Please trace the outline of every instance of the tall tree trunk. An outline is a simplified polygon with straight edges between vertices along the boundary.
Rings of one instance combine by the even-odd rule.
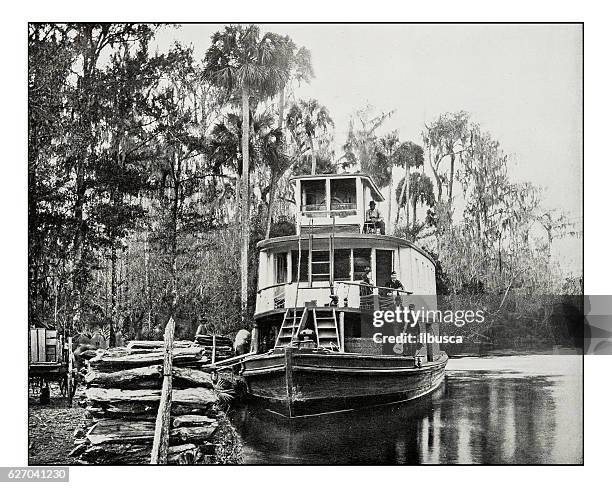
[[[398,206],[396,211],[396,215],[395,219],[394,228],[397,228],[401,211],[400,203],[402,198],[401,195],[398,204]]]
[[[429,159],[430,167],[434,176],[436,182],[437,190],[437,203],[441,203],[442,199],[442,182],[440,176],[431,160],[431,156],[430,154]],[[431,149],[428,150],[431,151]]]
[[[417,200],[416,196],[415,196],[412,201],[413,215],[413,226],[416,226],[417,219],[416,218],[417,204]]]
[[[271,178],[269,194],[269,202],[266,220],[266,240],[270,237],[271,224],[273,212],[273,207],[276,188],[276,184],[279,178],[275,171],[271,170]],[[279,92],[279,111],[278,128],[281,132],[281,143],[284,147],[284,134],[282,133],[284,122],[285,91],[284,85]]]
[[[388,234],[392,234],[391,222],[392,206],[393,184],[392,178],[389,187],[388,207],[387,216],[387,232]]]
[[[278,127],[282,132],[284,121],[284,117],[285,95],[285,87],[283,86],[280,91],[279,94],[279,114]]]
[[[404,188],[406,207],[406,226],[408,229],[409,223],[409,213],[410,191],[409,187],[410,181],[410,170],[408,160],[405,163],[405,173]]]
[[[58,281],[59,281],[56,276],[55,278],[54,289],[55,287],[54,294],[54,325],[57,330],[58,316],[58,300],[59,294]]]
[[[79,328],[81,318],[82,298],[84,282],[83,269],[83,252],[85,228],[85,223],[83,219],[83,211],[85,200],[84,168],[82,167],[85,163],[81,161],[77,170],[76,187],[76,199],[74,211],[74,219],[76,226],[74,238],[73,259],[73,290],[74,294],[73,299],[73,314],[71,328],[71,333],[75,328]]]
[[[455,154],[451,152],[450,159],[450,173],[449,178],[448,197],[449,203],[452,203],[453,191],[454,172],[455,160]]]
[[[234,216],[236,228],[240,230],[243,216],[242,215],[242,174],[238,174],[236,179],[235,190],[236,199],[235,202],[235,216]]]
[[[150,274],[150,258],[149,237],[148,228],[145,232],[144,254],[145,268],[145,291],[146,295],[147,317],[147,332],[145,337],[148,339],[150,337],[150,333],[152,329],[152,299],[151,295]]]
[[[272,171],[271,177],[271,181],[269,195],[269,202],[266,220],[266,239],[270,238],[271,224],[272,218],[275,193],[275,189],[278,179],[275,171]]]
[[[395,223],[395,227],[397,227],[400,217],[402,209],[401,204],[404,200],[405,193],[406,189],[405,182],[405,177],[404,179],[404,183],[402,183],[402,190],[398,199],[397,200],[397,207]]]
[[[41,256],[41,251],[39,247],[40,237],[35,237],[40,235],[38,224],[38,200],[37,177],[35,165],[37,156],[33,154],[29,157],[28,174],[28,261],[29,283],[28,291],[29,295],[28,306],[28,317],[32,318],[37,310],[39,278],[38,275],[38,260]],[[31,133],[37,133],[36,128],[30,128]],[[30,153],[35,152],[30,149]],[[35,136],[31,137],[35,140]]]
[[[174,191],[172,209],[172,226],[171,230],[172,234],[171,239],[171,294],[172,298],[170,316],[174,317],[178,300],[177,254],[178,226],[178,209],[180,185],[179,175],[181,171],[177,171],[174,186]]]
[[[552,226],[548,227],[546,227],[547,237],[548,246],[547,247],[547,262],[550,263],[552,255],[552,244],[553,240],[552,231]]]
[[[249,91],[247,87],[242,87],[242,157],[243,161],[242,168],[242,220],[241,231],[242,229],[241,250],[241,298],[242,318],[244,324],[247,320],[248,304],[248,258],[250,234],[250,195],[249,172],[249,134],[250,130],[249,109]]]
[[[131,305],[130,284],[130,248],[128,243],[125,250],[125,262],[124,267],[125,271],[124,284],[124,300],[122,308],[122,320],[120,325],[118,328],[123,337],[126,332],[126,324],[129,328],[132,322],[131,317],[133,310]]]
[[[314,142],[312,136],[309,136],[309,143],[311,151],[311,175],[315,175],[316,173],[316,164],[317,164],[315,151],[314,146]]]
[[[502,281],[503,267],[502,257],[501,242],[501,236],[498,240],[498,254],[499,268],[499,272],[500,282]]]
[[[117,256],[116,245],[113,238],[111,246],[111,303],[110,319],[109,340],[109,346],[114,348],[116,344],[115,339],[115,331],[117,320],[117,295],[118,291],[117,280]]]

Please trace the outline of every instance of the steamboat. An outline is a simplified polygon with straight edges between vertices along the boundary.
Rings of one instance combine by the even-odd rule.
[[[246,379],[249,396],[264,403],[270,411],[291,418],[318,415],[416,399],[437,390],[443,380],[447,357],[436,341],[392,344],[376,337],[406,334],[416,337],[438,335],[438,324],[407,319],[374,326],[373,317],[387,311],[436,308],[435,264],[427,253],[406,239],[386,235],[380,218],[374,218],[376,206],[385,199],[367,174],[354,174],[310,175],[294,178],[296,229],[295,235],[266,239],[258,243],[259,267],[255,320],[251,350],[240,362],[241,375]]]

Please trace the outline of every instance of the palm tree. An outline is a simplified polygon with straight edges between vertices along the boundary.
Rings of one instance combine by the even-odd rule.
[[[290,71],[289,77],[286,84],[282,86],[279,92],[278,111],[278,128],[282,130],[285,120],[284,114],[285,104],[286,86],[292,80],[297,81],[299,85],[302,82],[310,83],[311,79],[314,77],[314,73],[311,62],[311,54],[309,50],[304,47],[300,47],[295,53],[295,45],[288,37],[284,37],[279,41],[284,47],[286,55],[289,61]]]
[[[253,25],[245,26],[226,26],[224,31],[213,34],[210,47],[206,53],[204,60],[204,76],[215,86],[226,92],[228,99],[240,97],[242,110],[242,165],[241,200],[242,228],[241,251],[241,295],[243,318],[246,322],[248,298],[248,253],[250,234],[250,205],[249,158],[250,108],[251,101],[256,105],[261,100],[275,96],[285,84],[289,76],[290,67],[285,44],[279,42],[279,35],[267,33],[261,37],[259,27]]]
[[[387,134],[379,141],[385,158],[386,159],[385,163],[389,166],[388,177],[389,196],[388,203],[388,213],[387,224],[390,229],[391,221],[392,204],[393,184],[393,177],[392,170],[394,163],[394,156],[399,143],[399,139],[397,130]]]
[[[209,159],[212,165],[214,171],[220,172],[223,167],[229,168],[238,175],[242,174],[242,165],[240,149],[241,145],[241,117],[233,113],[229,113],[222,121],[215,124],[211,132],[211,136],[209,146]],[[235,198],[239,201],[241,194],[240,177],[237,177],[235,184]],[[236,212],[237,225],[240,226],[240,213]]]
[[[396,197],[398,205],[398,216],[401,209],[406,209],[406,215],[408,215],[411,206],[413,218],[412,231],[407,218],[405,229],[407,236],[411,235],[415,238],[424,225],[419,226],[416,216],[417,204],[431,206],[435,205],[435,200],[433,184],[430,178],[426,175],[422,173],[412,173],[409,177],[408,192],[405,191],[405,177],[400,180],[396,189]],[[408,194],[410,198],[408,201]]]
[[[401,190],[402,195],[398,197],[397,201],[403,199],[406,201],[410,201],[411,188],[407,183],[411,181],[410,167],[416,168],[423,167],[424,163],[424,155],[422,147],[412,142],[408,141],[401,144],[394,153],[394,164],[404,168],[404,173],[402,191]],[[400,212],[400,206],[398,206],[395,223],[396,227],[399,220]],[[408,207],[406,207],[406,224],[408,227],[409,221],[409,216]]]
[[[268,111],[258,115],[251,114],[252,130],[250,135],[249,150],[251,160],[269,167],[271,175],[270,185],[262,188],[262,200],[266,201],[264,195],[269,194],[268,210],[266,220],[266,239],[270,234],[273,199],[275,188],[279,178],[289,167],[292,161],[284,152],[281,129],[274,126],[274,118]],[[222,166],[229,167],[239,175],[242,171],[242,165],[240,149],[240,139],[242,123],[240,116],[230,113],[223,118],[225,119],[213,126],[209,148],[209,158],[215,170],[219,171]],[[239,179],[236,181],[236,195],[240,194]]]
[[[421,173],[413,173],[410,177],[409,187],[410,195],[410,200],[412,205],[413,215],[413,223],[417,224],[416,215],[417,203],[422,206],[426,205],[431,208],[435,203],[433,184],[431,180],[428,176]]]
[[[311,174],[316,174],[316,163],[317,161],[314,141],[317,136],[326,133],[329,127],[334,127],[334,123],[326,107],[320,105],[318,101],[313,98],[307,101],[301,100],[291,106],[288,112],[286,121],[289,129],[292,133],[297,142],[303,137],[305,137],[310,148],[311,156]]]
[[[289,77],[286,84],[281,87],[278,97],[278,127],[276,133],[272,135],[274,142],[270,147],[270,153],[267,159],[270,169],[270,181],[268,203],[268,209],[266,219],[266,239],[270,237],[274,201],[278,182],[291,165],[291,161],[285,156],[285,138],[283,133],[286,86],[292,79],[299,83],[303,81],[309,83],[314,75],[311,62],[311,55],[309,50],[302,46],[295,52],[296,47],[289,37],[286,36],[279,39],[278,44],[282,46],[285,50],[285,55],[289,61],[290,71]]]

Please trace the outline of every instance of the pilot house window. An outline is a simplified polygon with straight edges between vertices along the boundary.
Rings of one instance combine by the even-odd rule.
[[[327,209],[326,202],[326,184],[325,180],[306,180],[301,182],[302,190],[302,211],[324,211]]]
[[[356,210],[357,206],[356,197],[356,182],[355,178],[350,178],[346,179],[330,179],[331,203],[331,210],[341,211],[346,210]]]

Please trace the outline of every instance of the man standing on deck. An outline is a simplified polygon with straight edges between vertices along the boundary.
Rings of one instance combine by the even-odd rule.
[[[376,205],[375,201],[370,201],[369,208],[366,212],[366,220],[364,228],[364,233],[366,233],[368,226],[372,226],[379,229],[381,235],[385,235],[385,222],[381,217],[378,209],[376,209]]]
[[[363,274],[362,280],[360,283],[360,296],[369,296],[373,294],[373,290],[374,284],[371,279],[371,272],[369,267],[366,267],[365,271]]]
[[[389,289],[404,290],[404,286],[397,278],[397,274],[395,271],[391,271],[390,280],[386,282],[384,287],[388,289],[385,289],[380,290],[379,294],[386,297],[389,293],[393,293]]]

